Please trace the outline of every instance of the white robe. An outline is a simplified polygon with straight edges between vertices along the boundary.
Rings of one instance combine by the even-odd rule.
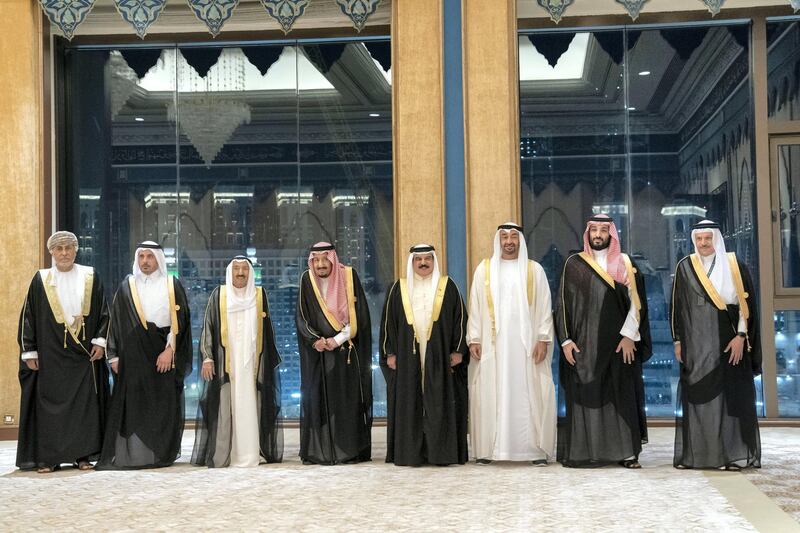
[[[237,467],[246,467],[257,466],[260,460],[259,426],[255,372],[256,357],[255,352],[255,333],[256,309],[252,308],[242,311],[228,313],[228,332],[229,346],[226,354],[230,361],[231,371],[231,443],[230,466]]]
[[[421,336],[426,336],[431,326],[433,308],[433,304],[436,288],[432,285],[433,275],[423,278],[415,274],[414,282],[412,295],[410,295],[415,325],[417,330]],[[428,342],[419,342],[419,354],[421,373],[420,377],[424,388],[425,360]]]
[[[469,367],[469,428],[471,457],[481,459],[523,461],[555,458],[556,420],[555,388],[551,369],[554,334],[550,290],[543,268],[534,262],[535,299],[529,307],[530,312],[532,339],[526,339],[534,348],[537,341],[549,342],[545,360],[538,364],[533,363],[533,353],[526,353],[519,327],[518,298],[527,298],[527,287],[521,286],[515,261],[500,261],[500,272],[491,272],[492,277],[498,276],[500,297],[493,304],[498,313],[497,338],[495,343],[492,338],[492,324],[485,292],[485,266],[482,262],[475,271],[470,293],[467,339],[469,344],[480,343],[482,350],[481,360],[471,360]]]

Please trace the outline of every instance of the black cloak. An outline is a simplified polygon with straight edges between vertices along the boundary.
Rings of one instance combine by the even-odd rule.
[[[21,469],[54,466],[63,463],[72,463],[79,459],[96,460],[101,450],[108,393],[108,372],[104,360],[89,362],[93,339],[107,337],[108,309],[101,280],[95,271],[86,283],[91,292],[84,295],[83,328],[76,332],[66,330],[62,309],[54,288],[46,290],[41,274],[37,271],[32,280],[20,315],[18,339],[21,352],[38,351],[38,371],[32,370],[20,359],[19,376],[21,391],[20,420],[16,464]]]
[[[348,297],[351,313],[351,332],[355,321],[356,334],[336,350],[319,352],[312,346],[320,337],[331,338],[339,332],[322,299],[316,294],[311,278],[309,270],[301,276],[296,318],[301,371],[300,456],[306,463],[329,464],[369,461],[371,457],[372,395],[372,348],[371,327],[368,304],[356,272],[348,268],[346,275],[349,291]]]
[[[191,462],[198,465],[212,467],[223,467],[230,464],[232,415],[230,408],[231,381],[226,360],[227,355],[222,332],[223,323],[220,306],[221,288],[217,287],[210,295],[200,342],[201,360],[209,356],[214,362],[215,374],[211,381],[203,383],[198,409],[194,449]],[[270,315],[266,291],[257,287],[257,319],[260,330],[256,343],[261,342],[257,349],[257,374],[240,379],[255,379],[258,410],[260,452],[263,459],[269,463],[281,462],[283,453],[283,434],[279,424],[280,400],[280,379],[278,365],[282,362],[275,345],[275,337]],[[227,428],[228,436],[219,433]],[[221,410],[221,405],[228,406]]]
[[[179,456],[184,424],[184,380],[192,371],[192,343],[189,307],[185,292],[178,279],[173,278],[174,290],[174,306],[170,311],[178,330],[175,341],[174,367],[165,373],[159,373],[156,368],[156,359],[165,348],[170,327],[159,328],[152,322],[143,323],[131,287],[134,277],[130,275],[121,283],[111,307],[107,355],[109,359],[119,357],[118,373],[115,377],[102,453],[97,469],[133,469],[170,466]]]
[[[467,313],[457,287],[453,281],[443,275],[434,300],[433,318],[425,356],[424,391],[422,381],[418,337],[413,326],[407,319],[409,312],[413,322],[410,297],[397,280],[388,291],[381,322],[380,363],[387,385],[387,461],[402,465],[439,464],[464,464],[468,459],[467,439],[468,391],[467,382],[468,348],[465,340]],[[450,353],[462,353],[462,362],[451,368]],[[389,354],[396,355],[396,370],[389,368],[386,361]]]
[[[556,301],[554,321],[559,344],[570,338],[581,351],[575,355],[576,366],[569,365],[562,353],[559,365],[561,394],[565,398],[566,414],[558,419],[557,460],[568,467],[592,467],[638,458],[643,443],[647,443],[647,434],[642,364],[648,360],[652,351],[644,277],[631,259],[631,266],[640,303],[639,318],[640,341],[635,343],[636,348],[634,364],[626,364],[621,353],[615,351],[622,338],[620,332],[631,305],[627,286],[618,283],[594,261],[587,260],[584,254],[574,254],[565,263],[559,293]]]
[[[722,310],[716,306],[696,271],[690,256],[677,264],[673,287],[672,313],[671,320],[674,341],[681,341],[682,359],[678,389],[679,409],[676,418],[674,465],[690,468],[717,468],[730,465],[760,467],[761,447],[755,402],[756,396],[754,377],[761,373],[762,355],[752,279],[746,266],[737,261],[749,311],[747,326],[748,337],[742,359],[738,365],[728,363],[730,354],[723,352],[737,333],[740,305],[727,305]]]

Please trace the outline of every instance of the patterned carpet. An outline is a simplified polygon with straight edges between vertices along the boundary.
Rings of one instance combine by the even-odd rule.
[[[671,466],[672,429],[656,428],[651,431],[651,443],[641,457],[644,468],[638,472],[615,468],[575,470],[558,467],[537,468],[524,464],[500,463],[484,466],[399,468],[383,463],[385,428],[374,429],[376,459],[372,463],[332,467],[302,466],[297,458],[297,429],[286,429],[286,462],[249,469],[205,469],[187,465],[193,434],[185,433],[183,458],[173,468],[132,472],[82,472],[69,468],[48,476],[14,470],[15,442],[0,442],[0,531],[154,530],[385,531],[709,531],[754,531],[754,527],[702,472],[674,470]],[[800,505],[798,466],[790,464],[800,446],[800,430],[768,429],[764,431],[765,468],[738,480],[750,480],[797,518]]]

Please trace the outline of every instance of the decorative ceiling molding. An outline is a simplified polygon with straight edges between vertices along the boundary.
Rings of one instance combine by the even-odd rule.
[[[558,24],[569,6],[575,1],[573,0],[537,0],[537,4],[549,13],[551,20]]]
[[[716,16],[720,11],[722,7],[726,0],[701,0],[707,7],[713,16]]]
[[[291,30],[295,22],[304,14],[305,10],[309,4],[311,0],[261,0],[268,14],[279,23],[284,33],[288,34]]]
[[[219,34],[223,26],[231,17],[235,8],[236,8],[240,0],[187,0],[189,6],[199,20],[206,24],[210,33],[215,37]]]
[[[635,21],[638,17],[645,3],[650,0],[616,0],[617,3],[622,4],[629,14],[631,18]]]
[[[94,6],[96,0],[39,0],[40,5],[47,16],[51,23],[57,26],[68,40],[71,40],[77,27],[83,22],[88,14]]]
[[[139,37],[143,40],[150,26],[156,21],[166,5],[167,0],[114,0],[118,12],[123,19],[132,26]]]
[[[381,0],[336,0],[343,14],[350,18],[353,23],[354,28],[359,32],[361,32],[370,16],[378,9]]]

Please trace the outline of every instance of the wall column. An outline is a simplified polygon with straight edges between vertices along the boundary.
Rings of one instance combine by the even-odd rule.
[[[404,275],[408,248],[420,242],[428,242],[436,247],[439,260],[443,267],[447,257],[445,224],[443,98],[442,2],[429,0],[403,0],[392,2],[392,55],[393,95],[395,266],[397,275]]]
[[[0,416],[13,415],[15,427],[19,417],[18,352],[17,335],[19,313],[32,275],[43,263],[43,235],[46,230],[44,220],[42,193],[43,159],[43,128],[44,112],[42,102],[43,27],[41,11],[36,0],[5,0],[3,13],[6,20],[11,21],[0,34],[0,114],[0,143],[6,155],[0,159],[0,188],[3,192],[3,207],[0,211],[0,224],[3,228],[0,244],[3,252],[0,258],[0,327],[4,333],[0,339]],[[1,424],[0,428],[10,428]]]
[[[518,79],[518,43],[516,29],[516,2],[493,2],[490,9],[484,0],[463,0],[464,85],[467,210],[467,250],[469,278],[480,260],[491,255],[493,238],[497,225],[512,220],[521,223],[519,158]]]

